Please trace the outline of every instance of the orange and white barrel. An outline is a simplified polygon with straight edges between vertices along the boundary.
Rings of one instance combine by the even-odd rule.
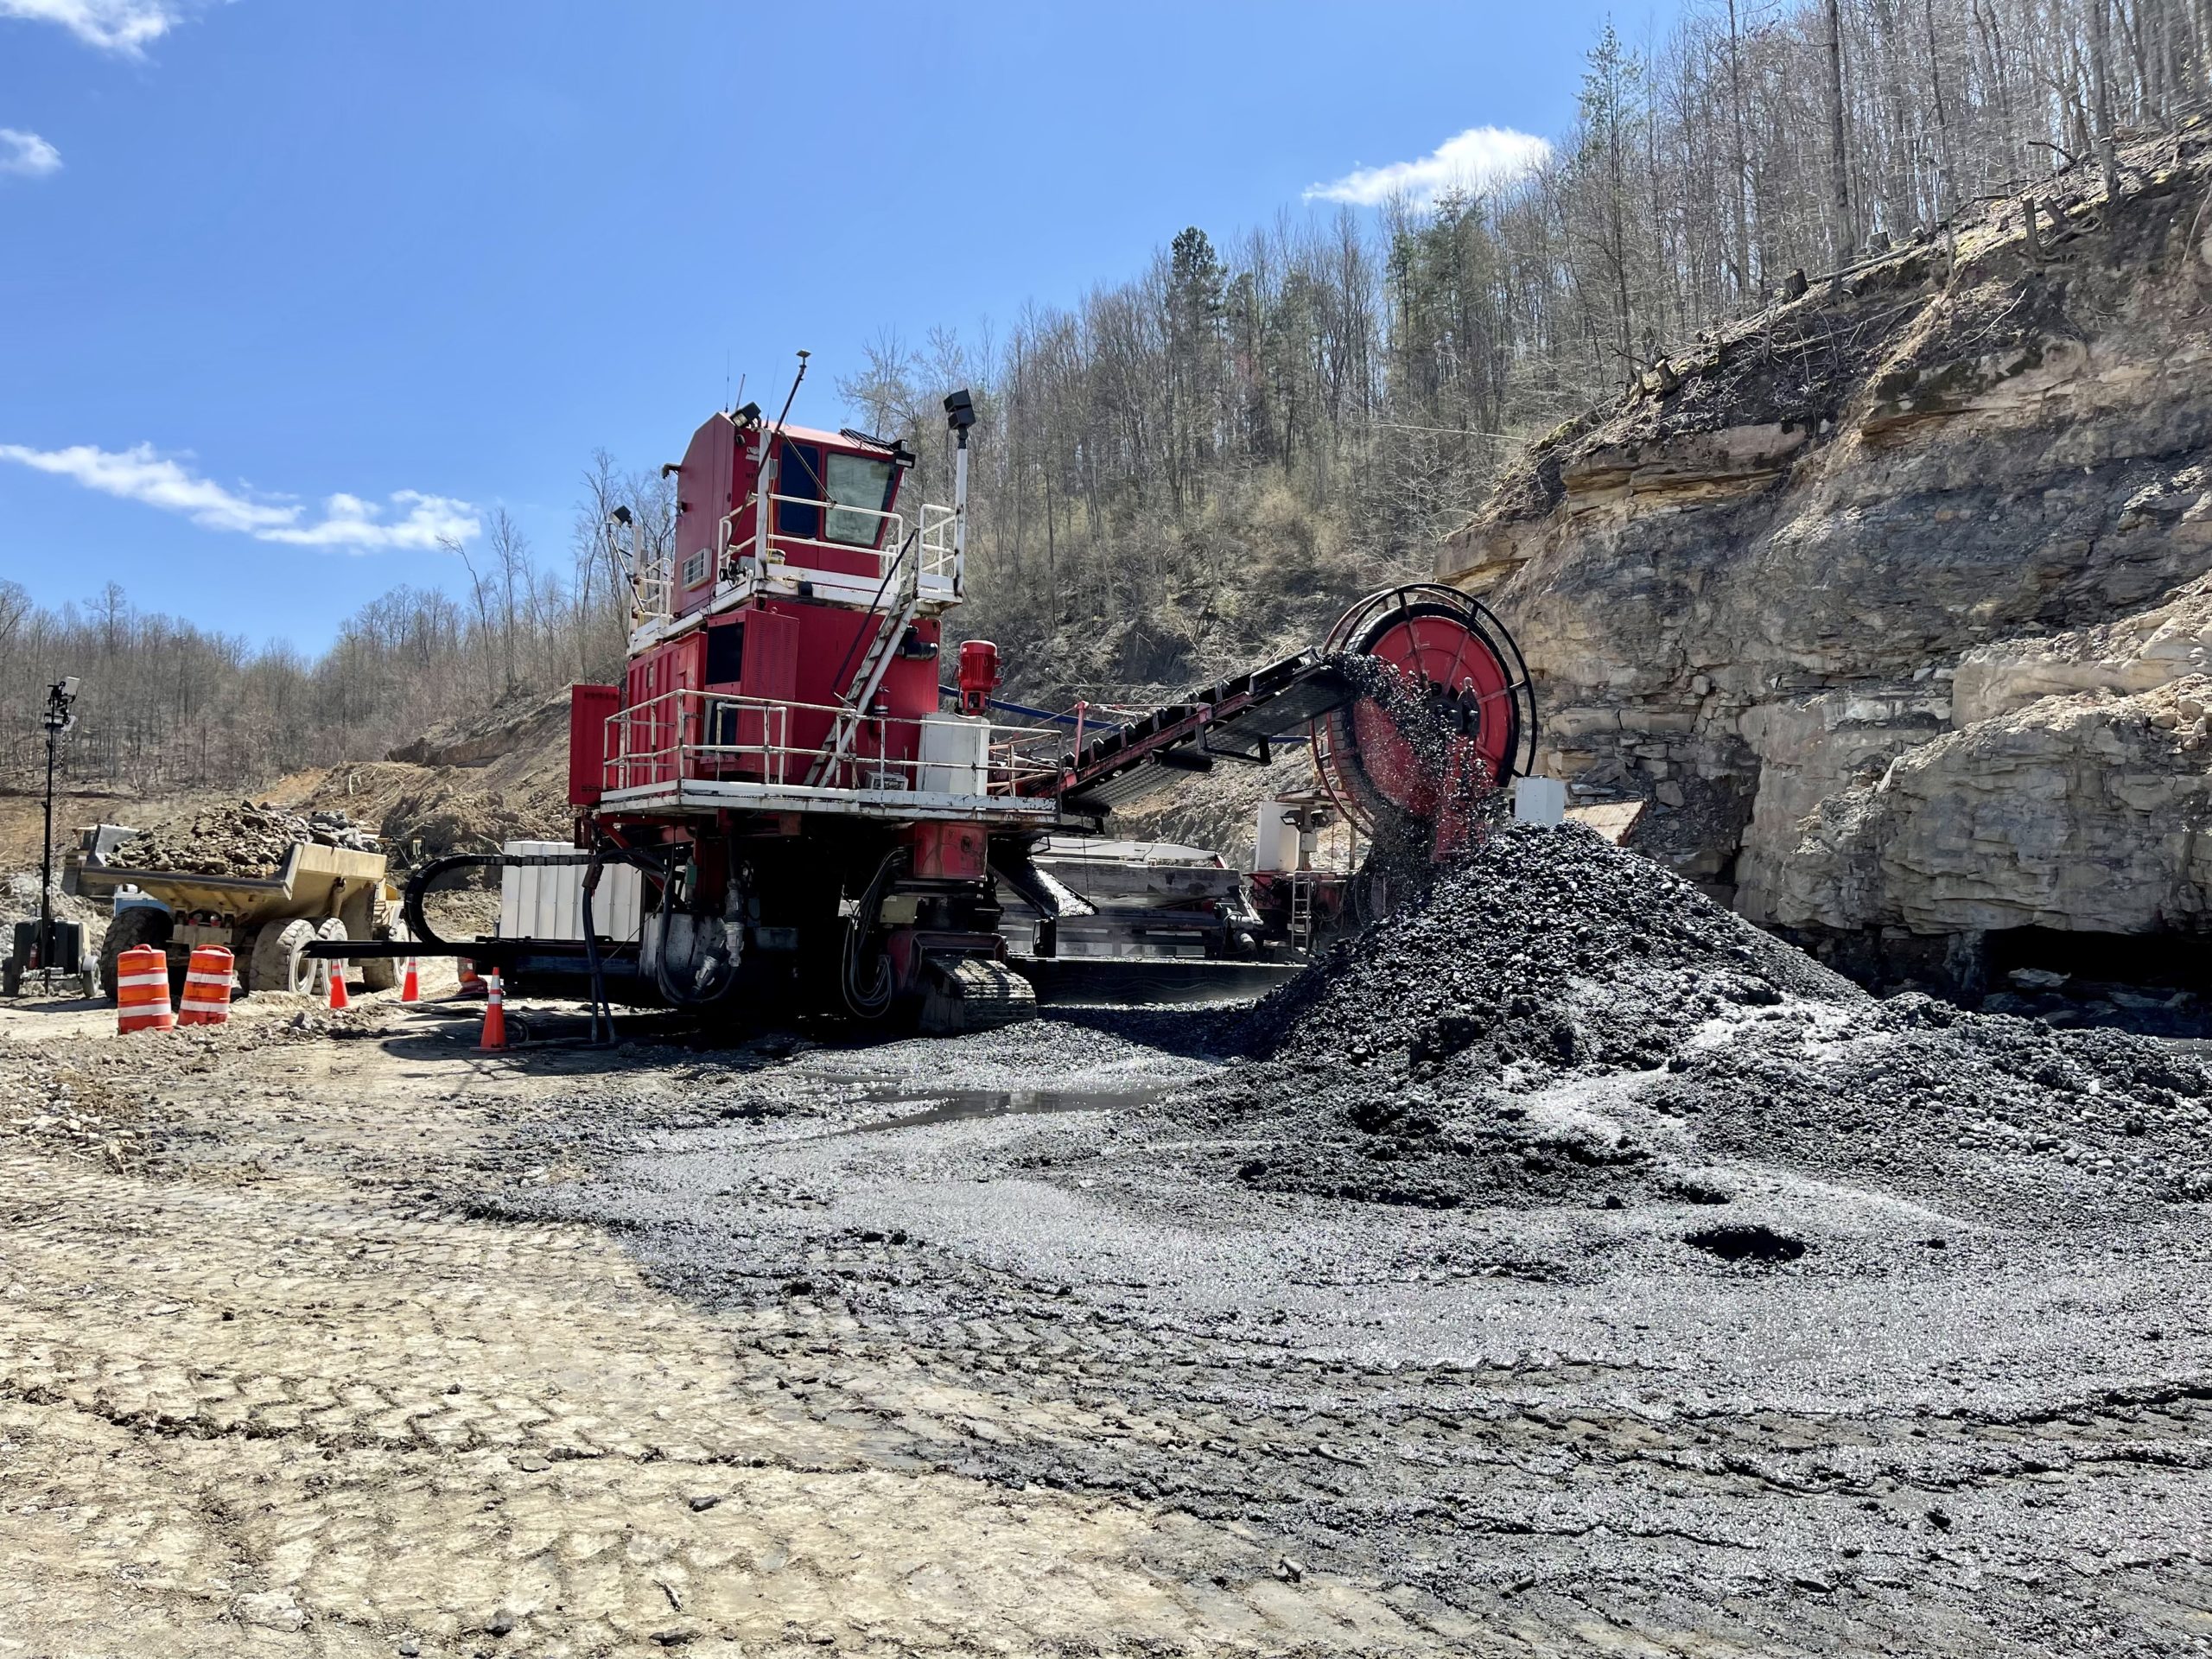
[[[227,948],[203,944],[192,950],[176,1022],[181,1025],[223,1023],[227,1020],[232,988],[233,955]]]
[[[175,1020],[169,999],[170,988],[166,952],[156,946],[139,945],[125,950],[118,957],[116,976],[119,1033],[172,1028]]]

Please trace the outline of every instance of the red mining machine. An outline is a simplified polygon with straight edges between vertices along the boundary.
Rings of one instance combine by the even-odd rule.
[[[930,1032],[974,1028],[1028,1016],[1035,997],[998,932],[1001,887],[1018,893],[1041,917],[1036,954],[1052,956],[1055,919],[1088,908],[1029,856],[1047,835],[1096,832],[1109,810],[1226,760],[1265,763],[1282,741],[1311,736],[1322,784],[1356,822],[1436,820],[1447,793],[1376,684],[1382,664],[1451,723],[1446,769],[1502,781],[1525,767],[1535,734],[1526,674],[1510,642],[1478,603],[1445,587],[1397,588],[1355,606],[1325,646],[1234,677],[1118,727],[999,702],[996,647],[968,640],[945,683],[944,619],[964,598],[969,394],[944,398],[955,464],[952,505],[907,504],[911,451],[859,431],[823,432],[765,419],[757,405],[710,416],[675,467],[679,503],[671,550],[657,554],[621,511],[609,532],[632,583],[634,621],[623,683],[573,689],[570,795],[578,814],[575,853],[460,855],[418,870],[404,904],[415,950],[462,954],[536,985],[588,980],[596,1014],[607,999],[753,1013],[841,1010],[864,1021],[900,1017]],[[582,865],[582,924],[567,937],[438,940],[423,912],[423,893],[459,863]],[[591,907],[616,865],[638,871],[635,928],[594,926]]]

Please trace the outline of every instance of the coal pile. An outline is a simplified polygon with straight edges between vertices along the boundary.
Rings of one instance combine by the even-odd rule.
[[[365,852],[380,850],[376,835],[352,823],[343,810],[318,810],[302,817],[269,805],[249,803],[199,813],[186,820],[132,836],[117,853],[115,861],[124,868],[264,880],[276,874],[295,844],[312,843]]]
[[[1739,1166],[1755,1162],[2009,1205],[2108,1213],[2113,1203],[2190,1201],[2212,1195],[2212,1154],[2199,1147],[2212,1121],[2212,1071],[2196,1056],[2147,1038],[1968,1013],[1916,994],[1878,1001],[1656,867],[1580,828],[1500,824],[1420,900],[1349,942],[1253,1012],[1246,1038],[1255,1058],[1179,1102],[1249,1147],[1234,1168],[1245,1185],[1345,1199],[1441,1207],[1492,1203],[1729,1203]]]
[[[1516,1060],[1609,1066],[1660,1063],[1688,1031],[1728,1003],[1771,1004],[1788,995],[1847,1001],[1864,994],[1802,953],[1715,905],[1688,883],[1575,824],[1555,829],[1504,823],[1488,828],[1478,848],[1439,878],[1426,896],[1334,951],[1255,1011],[1253,1036],[1261,1050],[1287,1058],[1400,1059],[1417,1078],[1449,1064],[1459,1073],[1486,1066],[1492,1074]],[[1610,982],[1610,994],[1593,1007],[1577,988],[1596,976]]]
[[[2212,1198],[2212,1070],[2197,1053],[2152,1038],[2108,1030],[2060,1031],[2037,1020],[1965,1012],[1935,998],[1908,993],[1831,1020],[1807,1009],[1785,1009],[1732,1034],[1729,1042],[1673,1056],[1663,1076],[1639,1092],[1639,1104],[1689,1127],[1705,1155],[1775,1161],[1820,1174],[1878,1177],[1885,1185],[1958,1204],[2090,1217],[2138,1204],[2193,1203]]]

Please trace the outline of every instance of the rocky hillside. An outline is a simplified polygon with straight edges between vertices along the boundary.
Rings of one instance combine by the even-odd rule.
[[[1644,848],[1758,919],[1882,974],[1973,979],[1991,931],[2031,927],[2109,933],[2198,931],[2212,925],[2212,857],[2197,838],[2212,811],[2212,130],[2202,123],[2122,149],[2119,198],[2108,200],[2094,168],[2063,175],[2037,194],[2033,226],[2017,197],[1951,232],[1924,232],[1656,365],[1619,403],[1559,429],[1522,457],[1476,521],[1443,548],[1439,575],[1485,594],[1516,630],[1539,679],[1548,764],[1591,794],[1646,797]]]
[[[384,761],[354,763],[297,774],[272,786],[278,804],[307,809],[337,809],[378,833],[396,868],[407,869],[423,860],[457,851],[493,851],[514,838],[568,840],[574,816],[566,801],[569,692],[565,688],[544,696],[516,695],[468,719],[442,725],[391,751]]]

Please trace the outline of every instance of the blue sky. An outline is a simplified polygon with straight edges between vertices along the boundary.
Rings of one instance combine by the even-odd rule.
[[[879,331],[975,325],[1127,276],[1185,223],[1224,237],[1300,204],[1317,183],[1355,197],[1514,151],[1514,134],[1559,135],[1571,120],[1582,54],[1608,12],[1601,4],[987,4],[497,3],[471,0],[0,0],[0,572],[54,604],[118,580],[140,607],[319,650],[349,610],[401,582],[456,585],[459,567],[433,544],[505,505],[547,553],[564,547],[580,471],[598,446],[632,466],[672,459],[723,394],[725,366],[779,394],[798,346],[816,353],[795,418],[837,424],[835,382]]]

